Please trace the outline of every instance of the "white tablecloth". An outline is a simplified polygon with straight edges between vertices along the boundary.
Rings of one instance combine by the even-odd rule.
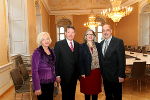
[[[131,55],[129,51],[125,51],[125,54],[131,56],[139,58],[141,60],[137,60],[134,58],[126,58],[126,65],[133,65],[133,62],[141,62],[146,61],[146,64],[150,64],[150,55],[147,54],[147,56],[143,56],[143,53],[132,52],[134,53],[132,54]]]

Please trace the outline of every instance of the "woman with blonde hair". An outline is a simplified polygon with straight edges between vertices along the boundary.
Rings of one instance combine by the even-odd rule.
[[[92,96],[92,100],[96,100],[98,99],[98,95],[101,91],[101,79],[100,64],[100,60],[99,62],[100,57],[98,45],[98,43],[94,41],[96,36],[93,30],[89,29],[88,29],[85,34],[84,39],[85,39],[85,43],[81,44],[80,48],[79,52],[80,50],[80,58],[79,56],[80,64],[80,73],[81,77],[80,82],[80,91],[85,94],[85,100],[90,100],[90,96]]]
[[[55,78],[56,78],[55,73],[55,55],[53,49],[52,49],[48,46],[50,45],[52,41],[50,37],[49,33],[45,32],[42,32],[38,34],[37,38],[37,42],[39,46],[34,52],[32,58],[32,73],[33,87],[35,95],[37,95],[38,100],[53,100],[53,94]]]

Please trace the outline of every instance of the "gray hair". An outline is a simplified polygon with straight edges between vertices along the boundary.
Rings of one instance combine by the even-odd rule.
[[[42,45],[41,43],[43,39],[43,35],[45,35],[45,34],[49,37],[50,43],[52,42],[51,38],[48,32],[42,32],[38,34],[37,39],[36,41],[39,46]]]

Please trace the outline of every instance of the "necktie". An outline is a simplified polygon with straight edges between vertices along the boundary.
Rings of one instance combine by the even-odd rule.
[[[70,42],[70,48],[73,53],[74,49],[72,42]]]
[[[104,54],[104,56],[106,52],[108,47],[108,41],[106,39],[105,42]]]

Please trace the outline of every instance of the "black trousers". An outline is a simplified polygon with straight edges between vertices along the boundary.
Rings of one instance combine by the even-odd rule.
[[[104,87],[106,98],[106,100],[122,100],[122,83],[112,82],[108,82],[110,81],[103,80]]]
[[[53,100],[53,95],[54,87],[54,83],[49,83],[47,84],[41,84],[41,88],[42,94],[38,96],[37,95],[38,100]]]
[[[92,96],[92,100],[97,100],[98,99],[98,95],[89,95],[85,94],[85,100],[90,100],[90,96]]]
[[[77,78],[73,79],[68,83],[67,81],[67,83],[62,80],[61,81],[61,86],[62,96],[62,100],[75,100],[75,94],[76,90]]]

